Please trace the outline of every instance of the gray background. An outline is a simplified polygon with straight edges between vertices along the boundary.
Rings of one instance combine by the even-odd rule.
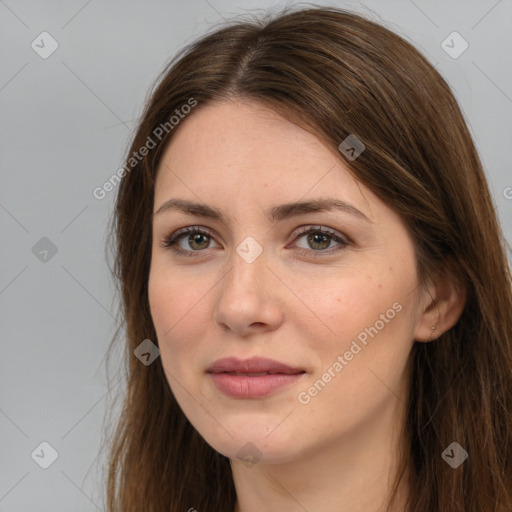
[[[0,326],[1,342],[0,373],[0,512],[102,510],[102,472],[106,452],[101,448],[105,408],[111,395],[105,374],[104,356],[115,326],[116,299],[105,253],[107,219],[111,215],[115,191],[100,201],[91,194],[119,168],[150,85],[177,50],[223,19],[250,10],[285,5],[271,1],[193,0],[185,4],[174,1],[30,1],[0,0],[0,34],[3,61],[0,69],[1,143],[0,223],[3,241],[0,246]],[[382,23],[415,44],[448,80],[462,107],[483,162],[507,238],[512,241],[512,188],[511,155],[512,72],[510,68],[512,0],[453,1],[368,0],[321,3],[350,8]],[[470,44],[467,50],[455,60],[445,52],[440,43],[455,30]],[[51,34],[60,46],[45,60],[30,46],[44,30]],[[48,442],[59,454],[48,470],[37,464],[50,461],[51,452],[39,443]],[[115,369],[111,370],[112,394],[124,390]],[[45,236],[58,250],[45,255]]]

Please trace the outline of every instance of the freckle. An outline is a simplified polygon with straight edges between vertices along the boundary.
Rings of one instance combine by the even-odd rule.
[[[379,284],[378,287],[379,289],[382,288],[382,284]]]

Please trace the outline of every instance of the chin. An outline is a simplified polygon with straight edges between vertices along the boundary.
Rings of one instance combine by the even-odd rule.
[[[288,462],[296,457],[298,448],[297,443],[297,436],[282,426],[274,427],[280,423],[270,426],[268,422],[248,421],[247,418],[244,422],[227,424],[222,424],[231,435],[221,428],[214,432],[197,430],[208,444],[218,452],[231,459],[238,459],[249,466],[258,463],[276,464]]]

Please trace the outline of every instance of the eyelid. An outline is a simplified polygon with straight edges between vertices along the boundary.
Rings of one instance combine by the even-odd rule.
[[[302,235],[306,234],[310,232],[319,232],[323,234],[327,235],[334,239],[338,238],[342,240],[345,244],[353,244],[352,240],[346,235],[332,228],[327,227],[322,225],[314,225],[310,224],[305,226],[300,226],[294,233],[294,240]]]

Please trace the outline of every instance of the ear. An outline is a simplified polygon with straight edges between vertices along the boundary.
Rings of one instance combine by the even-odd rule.
[[[459,319],[465,307],[467,295],[466,288],[455,278],[453,273],[447,272],[439,273],[434,282],[431,281],[425,288],[423,293],[422,310],[416,325],[414,336],[414,341],[425,342],[429,342],[436,339],[455,325]]]

